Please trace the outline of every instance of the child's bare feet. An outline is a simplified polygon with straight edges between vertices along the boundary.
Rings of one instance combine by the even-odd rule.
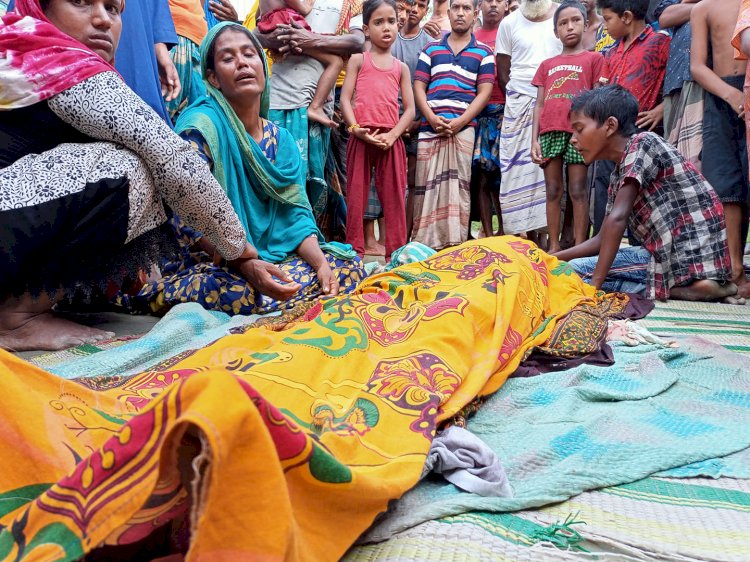
[[[750,298],[750,280],[745,274],[743,269],[738,277],[737,275],[732,281],[737,287],[737,296],[747,299]]]
[[[323,125],[332,129],[336,127],[336,123],[326,115],[325,111],[321,108],[310,105],[307,110],[308,121],[312,121],[317,122]]]
[[[365,244],[365,255],[384,256],[385,254],[385,247],[377,243],[372,244]]]
[[[745,304],[745,299],[737,295],[737,287],[733,282],[722,284],[714,280],[697,280],[689,285],[681,287],[673,287],[670,291],[670,298],[681,300],[694,301],[720,301],[730,304]]]

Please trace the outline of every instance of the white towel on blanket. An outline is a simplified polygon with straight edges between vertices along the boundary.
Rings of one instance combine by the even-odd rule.
[[[462,490],[483,496],[502,497],[513,497],[513,492],[502,464],[494,452],[486,443],[466,429],[456,426],[451,426],[436,436],[433,441],[425,463],[422,476],[426,476],[431,471],[442,475],[450,482]]]

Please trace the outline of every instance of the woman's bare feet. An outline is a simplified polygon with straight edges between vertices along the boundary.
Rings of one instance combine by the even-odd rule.
[[[336,128],[336,124],[333,120],[328,117],[323,108],[314,107],[310,105],[307,110],[308,121],[312,121],[317,122],[327,127],[332,128]]]
[[[745,305],[745,299],[737,295],[738,289],[734,283],[727,283],[721,284],[714,280],[697,280],[689,285],[681,287],[673,287],[670,291],[670,298],[679,300],[696,301],[720,301],[730,304]]]
[[[56,351],[79,345],[94,343],[114,337],[114,333],[101,330],[78,324],[56,316],[51,312],[45,312],[27,318],[14,328],[5,328],[7,323],[5,317],[0,323],[0,348],[14,352],[39,350]]]
[[[78,345],[95,342],[114,337],[114,333],[84,326],[57,316],[51,312],[52,306],[60,299],[44,294],[35,299],[27,294],[19,298],[8,298],[0,301],[0,348],[10,351],[25,351],[42,350],[55,351]]]

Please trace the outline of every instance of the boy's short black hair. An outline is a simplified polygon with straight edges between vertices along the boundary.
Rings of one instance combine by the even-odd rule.
[[[417,0],[398,0],[398,2],[405,4],[408,6],[412,6],[415,5],[416,1]]]
[[[619,124],[619,133],[623,136],[630,136],[637,132],[636,120],[639,112],[639,106],[635,97],[625,88],[619,85],[610,85],[583,92],[575,97],[572,102],[570,112],[578,112],[596,121],[601,127],[610,116],[616,118]]]
[[[588,14],[585,6],[578,0],[563,0],[558,7],[554,13],[553,18],[553,22],[554,28],[556,28],[561,11],[568,8],[575,8],[582,12],[581,13],[583,17],[584,22],[588,22]]]
[[[365,0],[362,11],[363,19],[363,24],[368,25],[373,12],[377,9],[383,5],[387,5],[391,6],[394,10],[394,12],[398,13],[397,5],[395,0]]]
[[[597,0],[597,7],[601,10],[608,9],[620,16],[622,16],[626,11],[630,11],[636,20],[645,20],[648,10],[649,4],[649,0]]]

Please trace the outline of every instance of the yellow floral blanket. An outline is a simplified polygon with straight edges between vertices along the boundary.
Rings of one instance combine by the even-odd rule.
[[[308,312],[304,321],[227,336],[204,348],[188,352],[132,377],[95,377],[66,382],[6,353],[0,355],[0,559],[74,560],[100,546],[138,543],[162,526],[183,520],[190,531],[187,560],[233,561],[242,560],[337,560],[385,507],[417,482],[437,424],[452,416],[475,397],[498,389],[531,348],[545,341],[559,318],[581,302],[595,303],[594,292],[564,264],[517,237],[478,240],[366,280],[354,293],[320,302]]]

